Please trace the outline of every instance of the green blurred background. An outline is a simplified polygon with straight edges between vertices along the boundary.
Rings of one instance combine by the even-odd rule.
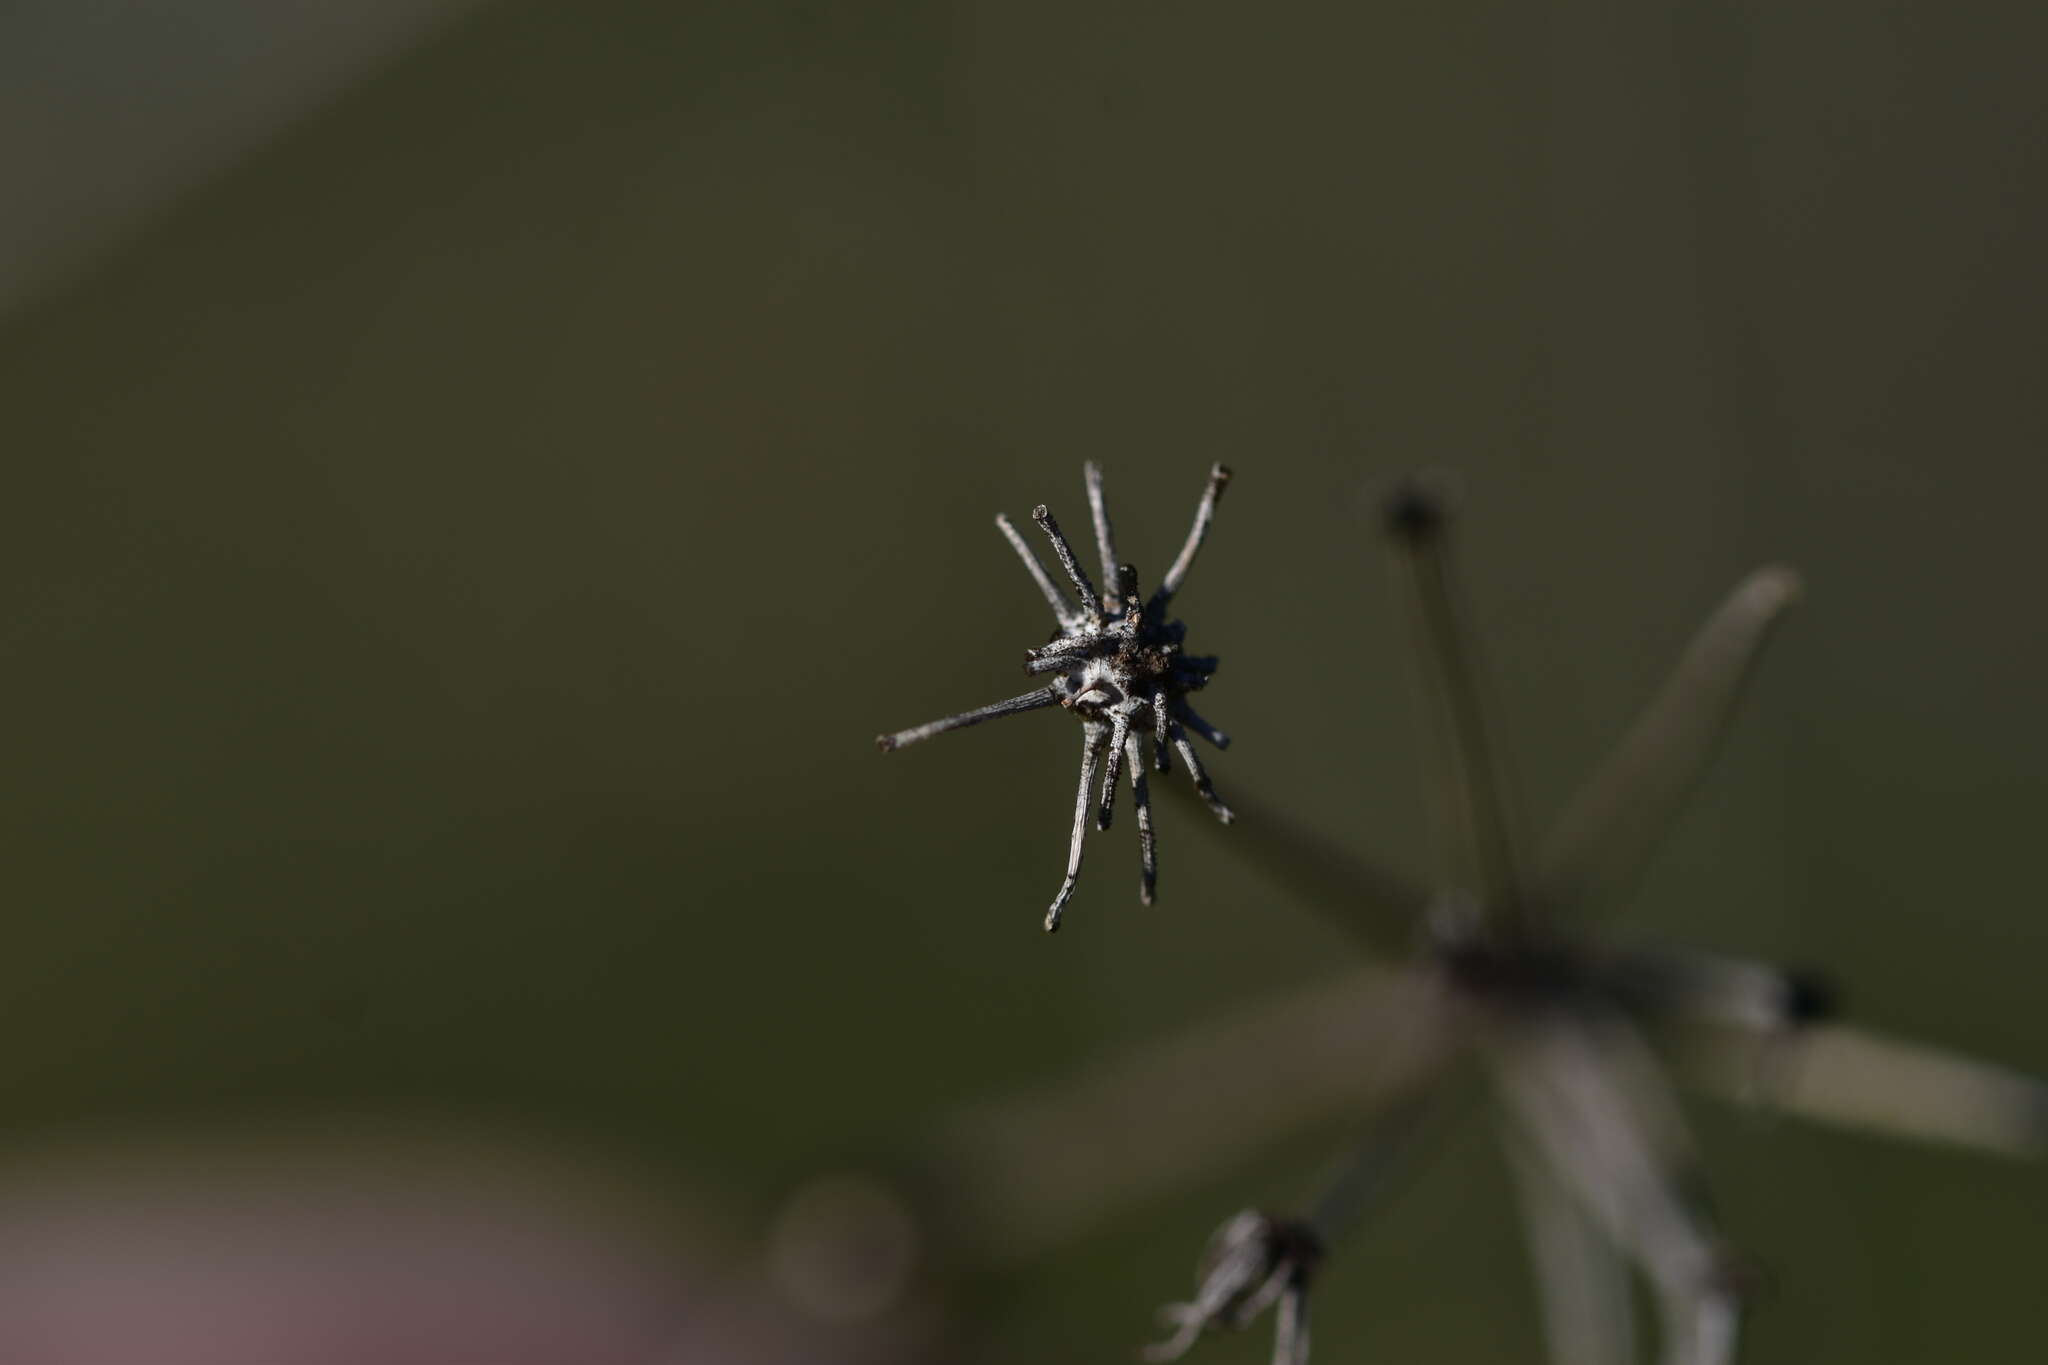
[[[932,1116],[1336,967],[1346,940],[1229,859],[1190,806],[1162,811],[1162,905],[1141,911],[1128,829],[1096,842],[1065,933],[1040,933],[1071,809],[1072,723],[1038,714],[882,758],[870,736],[1018,691],[1017,652],[1044,635],[1043,607],[988,523],[1042,501],[1082,526],[1081,461],[1103,460],[1125,550],[1152,578],[1176,547],[1210,460],[1239,474],[1180,607],[1222,668],[1203,709],[1239,741],[1213,772],[1424,872],[1408,659],[1372,527],[1373,498],[1412,466],[1453,472],[1473,600],[1531,815],[1554,811],[1730,583],[1766,558],[1797,563],[1810,584],[1708,785],[1647,882],[1630,929],[1835,970],[1863,1022],[2048,1072],[2041,861],[2048,319],[2048,12],[2012,5],[1513,5],[653,4],[484,3],[395,39],[123,219],[88,256],[17,252],[0,339],[9,492],[0,507],[8,760],[0,770],[12,935],[0,962],[0,1094],[13,1151],[121,1148],[277,1127],[423,1122],[554,1152],[617,1178],[701,1257],[744,1277],[781,1191],[850,1148],[912,1143]],[[1701,1107],[1697,1114],[1732,1237],[1770,1272],[1749,1360],[2022,1360],[2036,1353],[2048,1171]],[[1507,1180],[1487,1132],[1469,1127],[1327,1273],[1318,1296],[1318,1362],[1534,1361],[1540,1344]],[[958,1299],[948,1352],[990,1361],[1125,1360],[1225,1213],[1304,1196],[1330,1143],[1298,1139]],[[127,21],[113,8],[63,55],[84,83]],[[118,180],[161,158],[78,142],[84,180]],[[1201,1349],[1217,1365],[1265,1359],[1264,1331]],[[221,68],[278,81],[263,51]]]

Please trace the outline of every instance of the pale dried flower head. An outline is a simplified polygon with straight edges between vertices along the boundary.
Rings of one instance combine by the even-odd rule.
[[[1213,1235],[1197,1272],[1197,1291],[1192,1301],[1167,1305],[1158,1316],[1173,1334],[1140,1352],[1147,1362],[1178,1361],[1204,1332],[1221,1327],[1243,1329],[1268,1308],[1277,1309],[1273,1365],[1307,1365],[1309,1345],[1307,1291],[1323,1252],[1319,1236],[1305,1220],[1284,1220],[1255,1210],[1245,1210],[1225,1222]]]
[[[1052,609],[1056,626],[1047,644],[1026,651],[1025,672],[1052,680],[1027,694],[880,737],[877,743],[885,752],[990,719],[1058,705],[1082,721],[1082,755],[1065,875],[1045,917],[1046,930],[1056,931],[1077,884],[1091,804],[1098,830],[1110,827],[1120,776],[1128,769],[1140,842],[1142,903],[1153,902],[1157,878],[1156,840],[1145,770],[1147,744],[1157,773],[1171,772],[1171,753],[1178,752],[1195,787],[1217,818],[1227,824],[1234,816],[1216,792],[1189,738],[1190,732],[1221,750],[1231,741],[1192,709],[1187,696],[1207,685],[1218,660],[1184,652],[1185,626],[1168,613],[1204,541],[1231,471],[1214,464],[1183,548],[1150,598],[1141,600],[1136,570],[1118,559],[1099,466],[1092,461],[1083,466],[1106,594],[1100,594],[1046,505],[1036,507],[1032,518],[1043,529],[1073,591],[1072,599],[1058,586],[1006,516],[995,520]],[[1100,771],[1099,791],[1090,796]]]

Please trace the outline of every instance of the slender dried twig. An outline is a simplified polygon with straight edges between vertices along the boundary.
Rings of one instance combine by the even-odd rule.
[[[1084,568],[1079,562],[1055,519],[1047,507],[1042,504],[1033,509],[1033,518],[1047,534],[1059,561],[1072,583],[1084,615],[1090,617],[1099,617],[1103,611],[1095,589]]]
[[[1006,515],[998,513],[995,519],[995,524],[1014,549],[1030,575],[1052,608],[1055,618],[1064,629],[1075,619],[1076,610],[1048,574],[1038,556],[1033,552]]]
[[[1151,603],[1152,611],[1162,610],[1180,590],[1207,535],[1214,518],[1216,507],[1232,476],[1231,470],[1219,463],[1212,466],[1206,486],[1197,507],[1194,521],[1184,545],[1163,579]]]
[[[1538,880],[1539,894],[1553,904],[1584,910],[1598,894],[1622,890],[1650,853],[1706,767],[1776,622],[1800,594],[1799,576],[1787,567],[1771,566],[1752,572],[1697,634],[1668,681],[1618,747],[1567,806],[1544,843]]]
[[[969,727],[989,720],[1055,705],[1061,700],[1058,691],[1042,688],[1023,695],[891,734],[877,736],[877,745],[884,751],[899,749],[949,731]]]
[[[1157,873],[1156,850],[1148,783],[1137,737],[1129,734],[1125,740],[1125,749],[1133,792],[1134,811],[1140,838],[1141,862],[1141,904],[1152,905],[1156,893]]]
[[[1091,460],[1084,463],[1084,477],[1097,543],[1102,573],[1106,584],[1116,584],[1122,563],[1115,549],[1113,532],[1104,494],[1102,470],[1097,462]]]
[[[1178,701],[1172,709],[1173,717],[1181,721],[1185,728],[1220,750],[1227,749],[1231,742],[1230,736],[1217,729],[1198,714],[1184,701]]]
[[[1718,1365],[1732,1358],[1735,1305],[1721,1257],[1698,1203],[1686,1197],[1698,1187],[1679,1164],[1688,1161],[1665,1114],[1645,1111],[1664,1107],[1655,1071],[1636,1071],[1623,1083],[1612,1036],[1600,1039],[1578,1021],[1560,1018],[1502,1047],[1495,1069],[1498,1091],[1533,1148],[1613,1242],[1627,1248],[1656,1285],[1663,1319],[1662,1342],[1669,1365]]]
[[[1083,751],[1065,877],[1046,915],[1045,926],[1048,932],[1057,932],[1066,905],[1073,895],[1082,862],[1091,783],[1098,760],[1104,747],[1104,727],[1100,722],[1088,721],[1083,730]]]
[[[1510,1128],[1506,1144],[1537,1278],[1550,1358],[1561,1365],[1632,1365],[1636,1358],[1634,1312],[1626,1262],[1524,1138]]]
[[[1806,1119],[2020,1158],[2048,1157],[2048,1086],[2031,1076],[1929,1046],[1886,1037],[1842,1024],[1809,1029],[1786,1047],[1775,1085],[1757,1086],[1753,1041],[1695,1038],[1680,1056],[1687,1072],[1700,1086],[1741,1102],[1755,1102]]]
[[[1453,876],[1475,876],[1475,890],[1491,912],[1510,922],[1521,917],[1524,886],[1517,821],[1512,810],[1501,757],[1493,741],[1475,653],[1456,594],[1449,565],[1444,511],[1434,497],[1416,483],[1400,489],[1389,506],[1388,522],[1419,647],[1425,704],[1440,753],[1433,780],[1447,834],[1462,856]]]
[[[1234,786],[1232,836],[1220,844],[1224,851],[1323,913],[1372,952],[1399,955],[1412,950],[1415,933],[1435,894],[1431,889],[1361,855],[1351,842],[1334,838],[1294,818],[1270,800]],[[1199,794],[1176,783],[1166,789],[1182,800],[1199,800]]]
[[[1231,808],[1220,799],[1205,769],[1194,750],[1181,723],[1177,720],[1169,722],[1168,731],[1174,746],[1191,775],[1195,789],[1219,820],[1226,824],[1232,823],[1235,817]]]

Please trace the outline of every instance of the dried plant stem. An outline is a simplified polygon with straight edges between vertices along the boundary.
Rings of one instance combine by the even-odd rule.
[[[993,719],[1056,705],[1060,702],[1058,692],[1042,688],[1020,696],[901,731],[876,737],[878,747],[885,751],[899,749],[949,731],[968,727]]]
[[[1151,610],[1161,610],[1180,590],[1207,535],[1214,518],[1217,505],[1233,475],[1228,468],[1219,463],[1212,466],[1206,486],[1197,507],[1194,521],[1184,545],[1163,579],[1151,603]]]
[[[1696,635],[1669,679],[1616,749],[1566,807],[1543,846],[1538,879],[1539,894],[1550,903],[1582,912],[1601,894],[1611,896],[1626,889],[1706,767],[1775,626],[1801,593],[1798,574],[1782,566],[1769,566],[1750,573]]]
[[[1524,918],[1524,879],[1518,829],[1499,752],[1492,738],[1477,659],[1452,582],[1443,511],[1425,490],[1411,485],[1398,492],[1389,513],[1401,583],[1417,639],[1424,680],[1423,697],[1440,753],[1432,780],[1450,839],[1469,866],[1451,868],[1453,884],[1469,877],[1487,912],[1512,928]]]

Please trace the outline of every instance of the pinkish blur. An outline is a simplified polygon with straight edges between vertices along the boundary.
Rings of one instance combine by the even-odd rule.
[[[704,1217],[607,1163],[445,1131],[296,1127],[291,1132],[200,1136],[52,1147],[0,1157],[0,1361],[10,1365],[730,1365],[825,1359],[802,1344],[716,1256]]]

